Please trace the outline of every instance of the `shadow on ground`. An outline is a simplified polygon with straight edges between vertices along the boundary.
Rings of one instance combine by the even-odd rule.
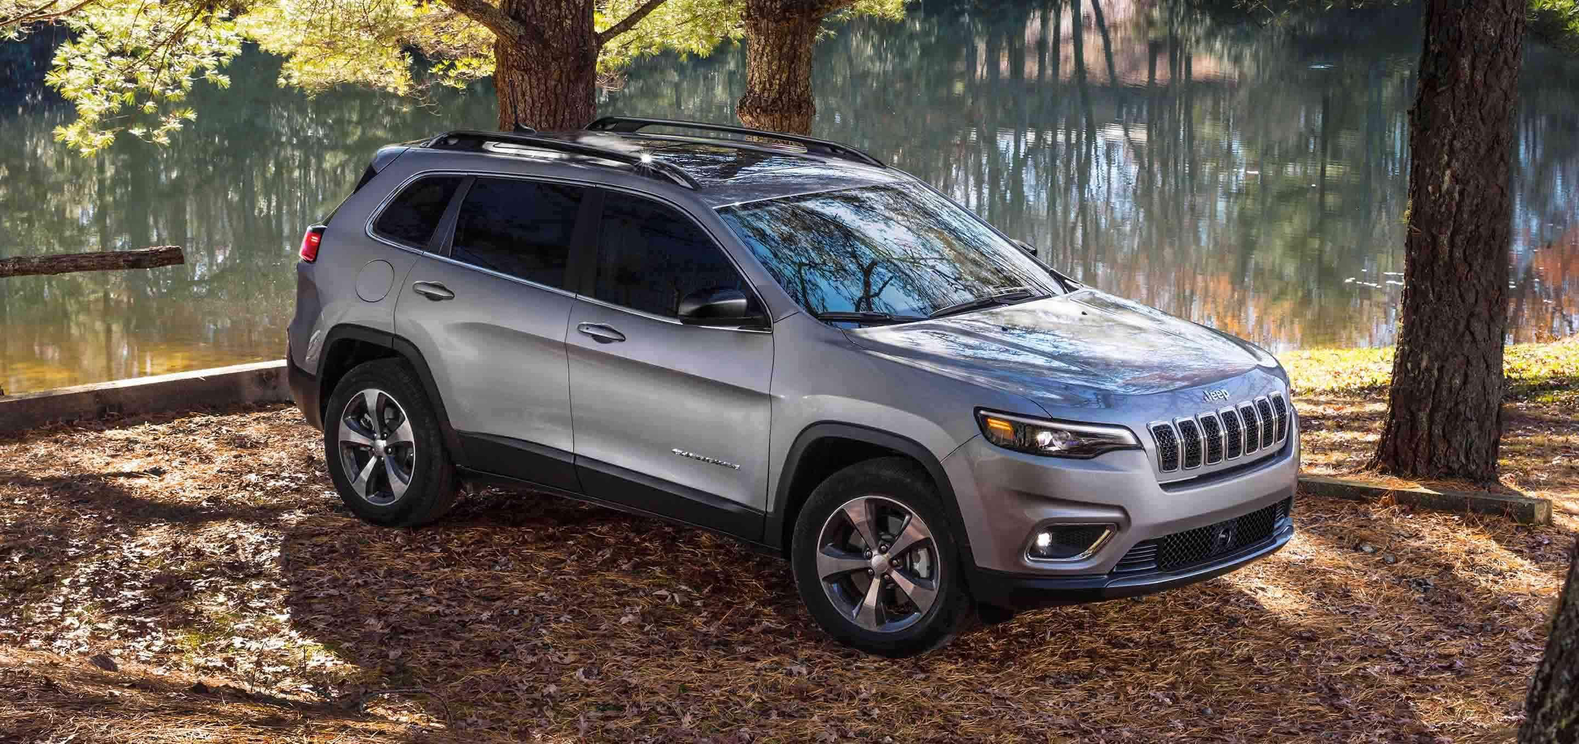
[[[1317,738],[1350,741],[1464,740],[1496,735],[1516,725],[1525,686],[1543,648],[1542,625],[1565,566],[1566,530],[1310,498],[1298,503],[1299,536],[1280,554],[1225,578],[1152,597],[1036,612],[965,634],[940,653],[900,662],[866,657],[830,643],[802,611],[786,564],[707,533],[542,496],[488,490],[467,498],[440,524],[418,530],[382,530],[355,521],[330,494],[315,437],[290,409],[161,418],[115,428],[63,429],[0,445],[0,581],[17,601],[0,610],[0,645],[81,665],[96,652],[179,679],[204,676],[296,703],[291,738],[331,740],[352,726],[382,726],[369,736],[481,740],[578,736],[603,740],[1112,740]],[[49,717],[56,735],[105,710],[102,697],[30,698],[0,702],[0,722]],[[138,733],[187,731],[149,707]],[[86,740],[117,740],[108,724]],[[68,463],[54,453],[83,452]]]

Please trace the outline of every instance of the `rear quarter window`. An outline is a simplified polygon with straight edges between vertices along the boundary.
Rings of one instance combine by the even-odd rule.
[[[374,234],[384,239],[418,250],[426,250],[445,212],[456,189],[463,180],[463,176],[433,176],[419,179],[407,185],[382,211],[373,225]]]

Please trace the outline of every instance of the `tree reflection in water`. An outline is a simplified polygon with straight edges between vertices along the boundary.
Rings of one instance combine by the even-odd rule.
[[[1412,102],[1420,10],[1410,6],[1285,16],[1274,23],[1167,1],[1045,0],[985,4],[923,0],[902,22],[854,21],[817,45],[817,136],[851,142],[935,185],[1009,234],[1040,246],[1044,258],[1082,281],[1273,347],[1389,344],[1402,272],[1407,107]],[[233,64],[230,92],[198,86],[192,101],[199,118],[164,151],[127,141],[90,160],[70,154],[50,134],[71,112],[41,84],[53,43],[46,34],[0,48],[0,254],[69,252],[171,244],[186,245],[189,265],[144,272],[0,280],[0,385],[8,392],[278,357],[294,297],[294,254],[302,229],[343,199],[376,147],[452,127],[490,128],[494,119],[491,89],[485,83],[463,93],[437,92],[424,104],[347,88],[309,99],[277,87],[278,62],[252,49]],[[1579,63],[1535,46],[1527,56],[1518,129],[1512,337],[1529,341],[1579,331],[1579,191]],[[600,112],[730,121],[745,80],[744,53],[738,46],[704,58],[646,60],[629,71],[624,89],[601,93]],[[886,275],[872,268],[860,292],[875,303]]]

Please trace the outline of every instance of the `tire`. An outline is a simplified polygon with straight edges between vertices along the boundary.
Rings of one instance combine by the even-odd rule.
[[[972,624],[974,605],[964,578],[958,545],[936,489],[927,473],[911,460],[895,457],[865,461],[836,472],[815,489],[798,515],[792,541],[791,557],[797,588],[809,612],[822,628],[841,643],[867,653],[896,658],[920,654],[946,645],[956,634]],[[879,544],[870,550],[876,561],[865,554],[866,534],[854,523],[860,514],[878,528],[871,536]]]
[[[435,411],[412,368],[402,359],[379,359],[356,366],[339,381],[329,400],[325,414],[324,431],[325,458],[329,473],[346,506],[361,519],[383,527],[411,527],[431,523],[444,515],[452,506],[458,493],[458,480]],[[369,411],[376,411],[381,419],[375,432]],[[384,454],[373,454],[382,445]]]

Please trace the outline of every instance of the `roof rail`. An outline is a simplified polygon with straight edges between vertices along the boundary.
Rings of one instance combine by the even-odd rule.
[[[633,171],[639,175],[673,182],[693,190],[699,189],[701,184],[679,167],[649,157],[596,146],[521,133],[457,130],[438,135],[426,141],[425,147],[440,149],[482,149],[486,143],[500,143],[518,145],[535,149],[579,155],[612,161],[632,166]]]
[[[660,126],[770,138],[801,145],[808,153],[853,161],[882,168],[886,166],[882,161],[860,150],[838,143],[799,135],[734,126],[691,121],[632,117],[609,116],[600,118],[587,125],[586,130],[622,133],[633,133],[649,126]]]

